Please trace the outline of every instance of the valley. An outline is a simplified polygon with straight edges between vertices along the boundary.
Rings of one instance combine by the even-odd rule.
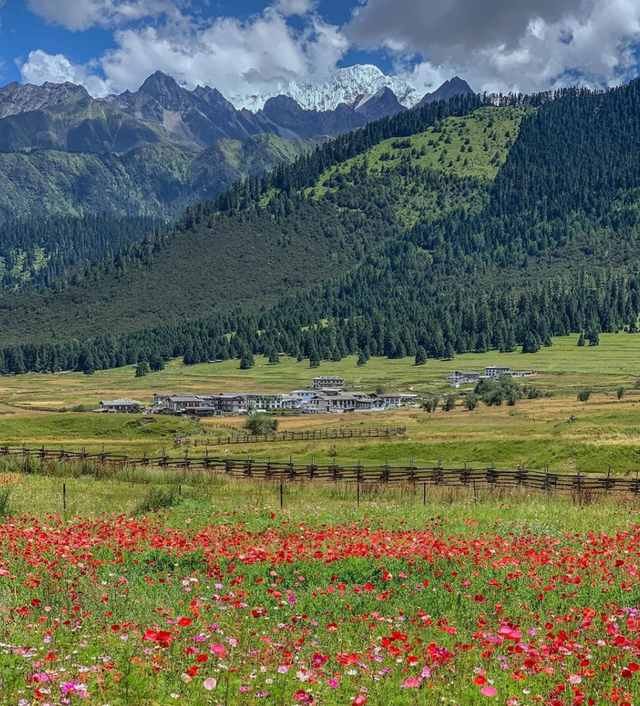
[[[640,8],[637,2],[516,3],[395,0],[239,0],[0,0],[0,134],[0,706],[640,706]]]

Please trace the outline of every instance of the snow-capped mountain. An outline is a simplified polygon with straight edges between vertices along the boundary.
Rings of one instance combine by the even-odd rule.
[[[421,101],[422,95],[402,79],[384,74],[378,67],[371,65],[356,65],[351,67],[340,69],[327,79],[315,81],[292,82],[278,85],[270,92],[250,95],[242,94],[227,96],[237,109],[245,108],[253,112],[261,110],[269,98],[283,95],[292,98],[305,110],[334,111],[341,102],[353,107],[356,102],[362,104],[365,97],[375,95],[385,88],[389,88],[404,107],[411,108]]]

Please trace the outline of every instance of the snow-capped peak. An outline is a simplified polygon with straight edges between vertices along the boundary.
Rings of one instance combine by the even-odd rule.
[[[333,111],[341,103],[352,105],[364,96],[372,96],[386,87],[390,88],[404,107],[411,108],[423,98],[414,88],[398,77],[385,75],[378,67],[371,65],[356,65],[351,67],[340,69],[327,79],[283,83],[278,85],[271,92],[249,95],[238,95],[228,96],[237,109],[245,108],[254,112],[263,108],[267,100],[278,95],[283,95],[293,98],[304,110]]]

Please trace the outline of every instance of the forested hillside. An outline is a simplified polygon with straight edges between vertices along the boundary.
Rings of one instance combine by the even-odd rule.
[[[189,145],[163,144],[146,145],[130,150],[124,154],[72,152],[48,149],[0,153],[0,222],[22,218],[42,218],[54,215],[78,215],[104,213],[116,215],[149,216],[168,219],[177,217],[187,206],[200,200],[213,198],[216,194],[227,189],[240,178],[252,175],[258,175],[284,161],[290,161],[317,144],[318,140],[287,140],[271,135],[258,135],[243,141],[219,140],[203,151]]]
[[[110,257],[132,244],[147,240],[155,242],[167,228],[166,222],[149,217],[115,216],[101,214],[76,217],[60,216],[43,219],[24,219],[0,224],[0,291],[35,289],[49,286],[58,280],[82,270],[98,260]]]
[[[330,143],[259,178],[250,178],[214,200],[188,209],[175,230],[153,246],[150,242],[88,270],[80,279],[58,281],[55,292],[14,294],[0,299],[0,329],[9,348],[4,354],[4,370],[93,368],[184,355],[186,363],[279,350],[317,362],[359,351],[362,363],[371,355],[404,356],[422,349],[430,356],[451,356],[460,351],[512,350],[520,344],[528,353],[550,344],[551,336],[577,331],[635,330],[640,303],[638,228],[639,161],[635,157],[640,136],[640,82],[599,94],[572,90],[531,98],[513,98],[491,108],[475,97],[439,103],[380,121]]]

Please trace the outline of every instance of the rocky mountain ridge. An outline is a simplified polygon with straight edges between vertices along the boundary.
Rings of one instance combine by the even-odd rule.
[[[148,144],[180,144],[205,149],[220,139],[242,140],[258,134],[269,134],[288,139],[339,135],[378,119],[395,115],[419,103],[450,98],[454,95],[472,92],[467,83],[456,78],[420,101],[414,90],[395,77],[387,77],[375,67],[354,67],[339,71],[331,82],[305,96],[302,89],[296,93],[298,98],[285,93],[267,98],[258,110],[239,109],[215,88],[198,86],[192,91],[181,86],[171,77],[159,71],[148,77],[137,91],[95,99],[81,85],[46,83],[40,86],[12,84],[0,89],[0,152],[11,152],[29,149],[58,149],[71,152],[120,153]],[[332,85],[336,92],[330,98],[327,92]]]

